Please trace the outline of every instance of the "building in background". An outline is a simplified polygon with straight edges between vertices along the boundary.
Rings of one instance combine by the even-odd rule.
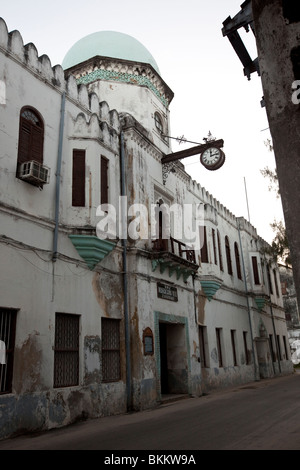
[[[292,360],[294,364],[300,364],[300,329],[299,312],[296,293],[292,269],[291,267],[284,265],[279,265],[279,271],[285,312],[289,339],[290,349],[291,347]]]
[[[161,77],[155,59],[136,39],[120,33],[102,32],[81,39],[67,54],[62,65],[53,66],[46,55],[39,56],[33,43],[24,45],[19,31],[8,32],[5,22],[0,19],[0,186],[1,266],[0,339],[6,346],[6,362],[0,366],[1,439],[23,431],[43,430],[66,425],[75,421],[154,407],[170,396],[199,396],[210,391],[293,372],[278,269],[265,255],[266,242],[259,237],[255,228],[243,218],[237,218],[188,174],[181,162],[163,163],[164,157],[171,155],[169,106],[174,94]],[[199,210],[202,216],[189,212],[191,208]]]

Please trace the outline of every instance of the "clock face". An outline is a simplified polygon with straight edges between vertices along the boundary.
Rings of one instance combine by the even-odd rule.
[[[211,147],[207,149],[201,154],[200,160],[203,165],[208,169],[211,170],[215,170],[221,167],[223,164],[225,160],[225,156],[223,152],[218,148],[214,147]]]

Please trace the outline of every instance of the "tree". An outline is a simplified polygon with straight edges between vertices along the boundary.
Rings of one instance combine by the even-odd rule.
[[[285,226],[283,222],[274,220],[274,222],[270,224],[271,227],[275,233],[275,236],[270,246],[266,251],[273,257],[276,262],[280,261],[289,266],[291,266],[291,258],[289,246]],[[266,166],[261,172],[263,176],[269,179],[269,191],[275,191],[277,199],[280,197],[280,193],[278,181],[277,169],[273,170]],[[273,147],[271,142],[269,139],[264,144],[270,149],[268,150],[273,151]]]

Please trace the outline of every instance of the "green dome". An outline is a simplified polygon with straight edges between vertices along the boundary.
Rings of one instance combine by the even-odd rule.
[[[67,69],[96,56],[102,56],[140,62],[149,64],[159,73],[159,69],[157,64],[150,52],[138,41],[133,37],[126,34],[112,31],[101,31],[89,35],[81,39],[73,45],[64,58],[62,64],[63,69]]]

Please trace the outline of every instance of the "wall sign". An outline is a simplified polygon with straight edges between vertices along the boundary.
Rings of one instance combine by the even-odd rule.
[[[154,346],[153,333],[151,329],[150,328],[146,328],[143,333],[144,352],[144,355],[153,355],[154,351]]]
[[[159,283],[157,283],[157,291],[158,297],[163,299],[172,301],[177,302],[178,300],[177,288],[174,287],[167,284]]]

